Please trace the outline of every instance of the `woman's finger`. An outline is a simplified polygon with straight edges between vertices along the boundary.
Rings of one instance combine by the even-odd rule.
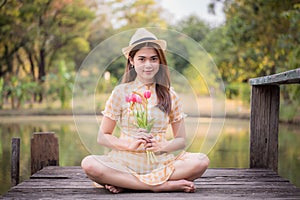
[[[153,144],[149,142],[149,143],[144,144],[145,148],[147,149],[153,147]]]
[[[145,136],[141,136],[143,137],[139,137],[138,139],[141,139],[148,143],[150,143],[151,142],[149,138]]]
[[[143,128],[140,128],[139,127],[138,132],[147,134],[148,133],[147,130]]]

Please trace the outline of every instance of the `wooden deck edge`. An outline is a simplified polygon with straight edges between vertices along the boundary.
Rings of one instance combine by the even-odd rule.
[[[253,86],[258,85],[264,85],[281,84],[285,84],[300,83],[300,68],[296,68],[298,69],[291,70],[284,72],[266,76],[255,78],[253,78],[249,79],[249,84]]]

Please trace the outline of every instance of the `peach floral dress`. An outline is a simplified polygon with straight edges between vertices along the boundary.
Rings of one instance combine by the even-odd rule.
[[[129,151],[123,151],[113,150],[106,155],[102,156],[101,160],[105,165],[123,171],[131,173],[139,179],[140,181],[150,185],[157,185],[166,182],[174,171],[173,161],[178,157],[170,153],[155,154],[158,162],[147,162],[147,156],[142,144],[135,152]],[[103,115],[112,119],[118,122],[117,124],[120,129],[120,139],[131,141],[138,137],[138,128],[133,124],[135,123],[134,118],[130,113],[129,108],[129,103],[127,103],[125,97],[134,91],[143,94],[147,87],[142,83],[137,80],[128,83],[117,85],[106,103],[105,109],[102,113]],[[163,112],[157,107],[157,98],[155,90],[155,83],[149,88],[152,94],[148,101],[148,119],[154,119],[154,124],[151,130],[151,133],[156,140],[161,141],[166,140],[166,132],[169,124],[177,121],[186,116],[182,111],[182,106],[178,96],[173,89],[170,89],[172,104],[172,109],[169,115]]]

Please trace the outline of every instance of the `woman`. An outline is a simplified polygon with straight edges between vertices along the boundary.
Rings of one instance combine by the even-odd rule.
[[[166,43],[164,40],[158,40],[156,36],[145,29],[142,28],[137,30],[130,40],[128,47],[122,49],[123,53],[127,59],[127,63],[122,83],[116,87],[107,101],[98,135],[97,142],[100,144],[113,150],[107,155],[98,156],[94,155],[88,156],[82,160],[82,167],[88,176],[90,178],[97,183],[105,186],[110,192],[115,193],[121,192],[125,189],[142,190],[149,190],[155,192],[172,191],[195,192],[195,187],[192,181],[202,176],[209,164],[209,160],[206,155],[199,153],[190,153],[182,151],[183,152],[176,156],[171,153],[185,148],[185,138],[184,115],[180,101],[177,95],[170,86],[170,80],[169,71],[165,55]],[[137,125],[136,114],[138,110],[134,110],[134,106],[138,106],[138,99],[140,99],[139,103],[144,102],[143,106],[137,107],[145,113],[147,122],[151,123],[151,128]],[[173,137],[169,140],[166,139],[166,131],[169,124],[171,125]],[[114,129],[118,122],[121,132],[119,137],[112,135]],[[140,94],[146,93],[150,94],[144,97]],[[134,94],[134,100],[130,94]]]

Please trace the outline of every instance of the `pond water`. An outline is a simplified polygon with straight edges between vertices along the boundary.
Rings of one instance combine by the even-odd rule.
[[[10,187],[10,176],[11,138],[16,137],[21,138],[20,172],[20,176],[21,181],[28,179],[30,175],[30,142],[33,132],[55,132],[59,140],[60,158],[60,166],[79,166],[83,157],[92,153],[102,153],[109,150],[100,147],[96,144],[97,126],[86,116],[86,122],[84,127],[82,127],[84,131],[79,134],[78,133],[72,116],[39,116],[31,117],[26,116],[22,117],[0,117],[0,195],[8,191]],[[249,168],[249,120],[230,119],[226,119],[221,133],[217,139],[218,139],[207,153],[211,161],[210,168]],[[300,151],[299,147],[300,141],[300,129],[299,125],[294,125],[280,124],[279,129],[279,175],[289,180],[298,187],[300,187]],[[199,129],[198,125],[200,124],[200,129],[205,131],[209,126],[210,119],[200,118],[188,118],[186,120],[186,126],[187,132],[192,132]],[[205,134],[200,132],[195,134],[191,142],[188,150],[194,152],[203,150],[201,141],[205,140]]]

